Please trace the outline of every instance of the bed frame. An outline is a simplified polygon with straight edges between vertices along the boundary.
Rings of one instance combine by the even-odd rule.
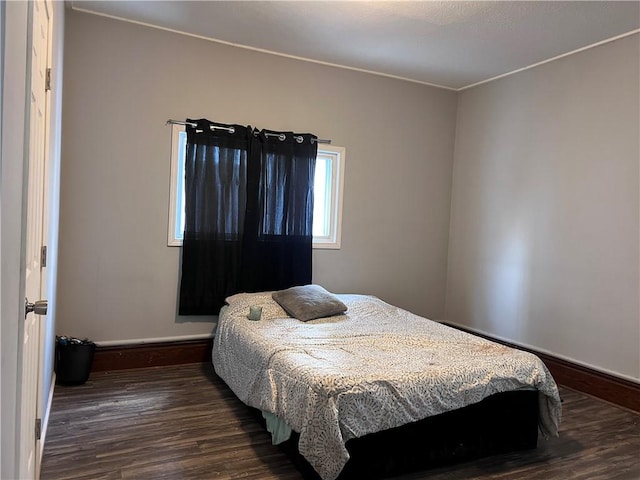
[[[538,435],[538,391],[513,391],[493,395],[476,404],[392,429],[349,440],[346,445],[351,457],[338,478],[343,479],[380,478],[462,462],[497,454],[536,448]],[[306,479],[315,480],[321,478],[297,450],[298,436],[294,431],[292,438],[279,446],[290,458]]]

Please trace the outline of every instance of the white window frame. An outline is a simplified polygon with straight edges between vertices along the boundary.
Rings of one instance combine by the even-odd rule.
[[[185,125],[171,124],[171,165],[170,188],[169,218],[168,227],[168,246],[182,246],[182,232],[178,231],[179,226],[178,221],[177,210],[179,203],[182,203],[183,191],[183,180],[184,166],[184,158],[180,158],[179,154],[180,148],[180,136],[186,134]]]
[[[324,236],[313,236],[313,249],[341,249],[341,243],[342,209],[343,200],[344,178],[345,162],[346,152],[345,148],[328,144],[319,144],[317,156],[322,156],[328,159],[331,164],[331,178],[327,178],[327,194],[328,200],[327,204],[328,216],[326,220],[328,224],[328,234]]]
[[[327,217],[328,234],[324,236],[313,236],[313,249],[341,249],[341,241],[342,207],[346,150],[342,147],[326,144],[318,144],[318,153],[331,162],[331,178],[327,178],[326,186],[328,199],[327,203],[328,219]],[[170,197],[168,227],[168,246],[182,246],[182,233],[179,229],[178,218],[178,209],[184,198],[183,186],[184,170],[184,158],[180,158],[180,136],[185,134],[185,126],[177,124],[171,124],[171,162]]]

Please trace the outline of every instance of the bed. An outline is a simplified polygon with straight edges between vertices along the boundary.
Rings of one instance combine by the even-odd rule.
[[[547,368],[535,355],[506,347],[426,319],[367,295],[335,295],[346,307],[345,313],[304,321],[292,317],[272,297],[272,292],[238,294],[228,298],[220,314],[212,354],[214,369],[242,402],[263,412],[277,444],[293,436],[297,441],[298,451],[323,480],[332,480],[341,475],[354,451],[347,445],[389,431],[393,432],[457,414],[498,399],[506,403],[492,406],[493,411],[504,411],[511,401],[503,396],[513,394],[534,398],[535,417],[542,436],[557,436],[561,413],[561,405],[557,387]],[[260,321],[252,321],[247,318],[251,307],[261,307]],[[472,411],[471,418],[484,414]]]

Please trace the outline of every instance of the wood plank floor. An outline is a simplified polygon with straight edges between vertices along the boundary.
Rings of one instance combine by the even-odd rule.
[[[80,479],[299,479],[303,476],[279,447],[274,446],[252,410],[244,406],[214,373],[210,364],[190,364],[176,366],[94,373],[85,385],[70,387],[56,386],[44,452],[41,477],[45,480]],[[568,389],[561,388],[564,409],[560,437],[548,440],[540,439],[538,448],[531,451],[496,456],[472,462],[414,473],[395,478],[406,480],[503,479],[619,479],[640,480],[640,415]]]

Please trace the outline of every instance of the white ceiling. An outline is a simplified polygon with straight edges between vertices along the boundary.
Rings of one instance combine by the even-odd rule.
[[[115,17],[240,46],[298,58],[386,75],[457,90],[638,30],[640,26],[640,1],[328,1],[74,1],[70,5],[75,9]]]

